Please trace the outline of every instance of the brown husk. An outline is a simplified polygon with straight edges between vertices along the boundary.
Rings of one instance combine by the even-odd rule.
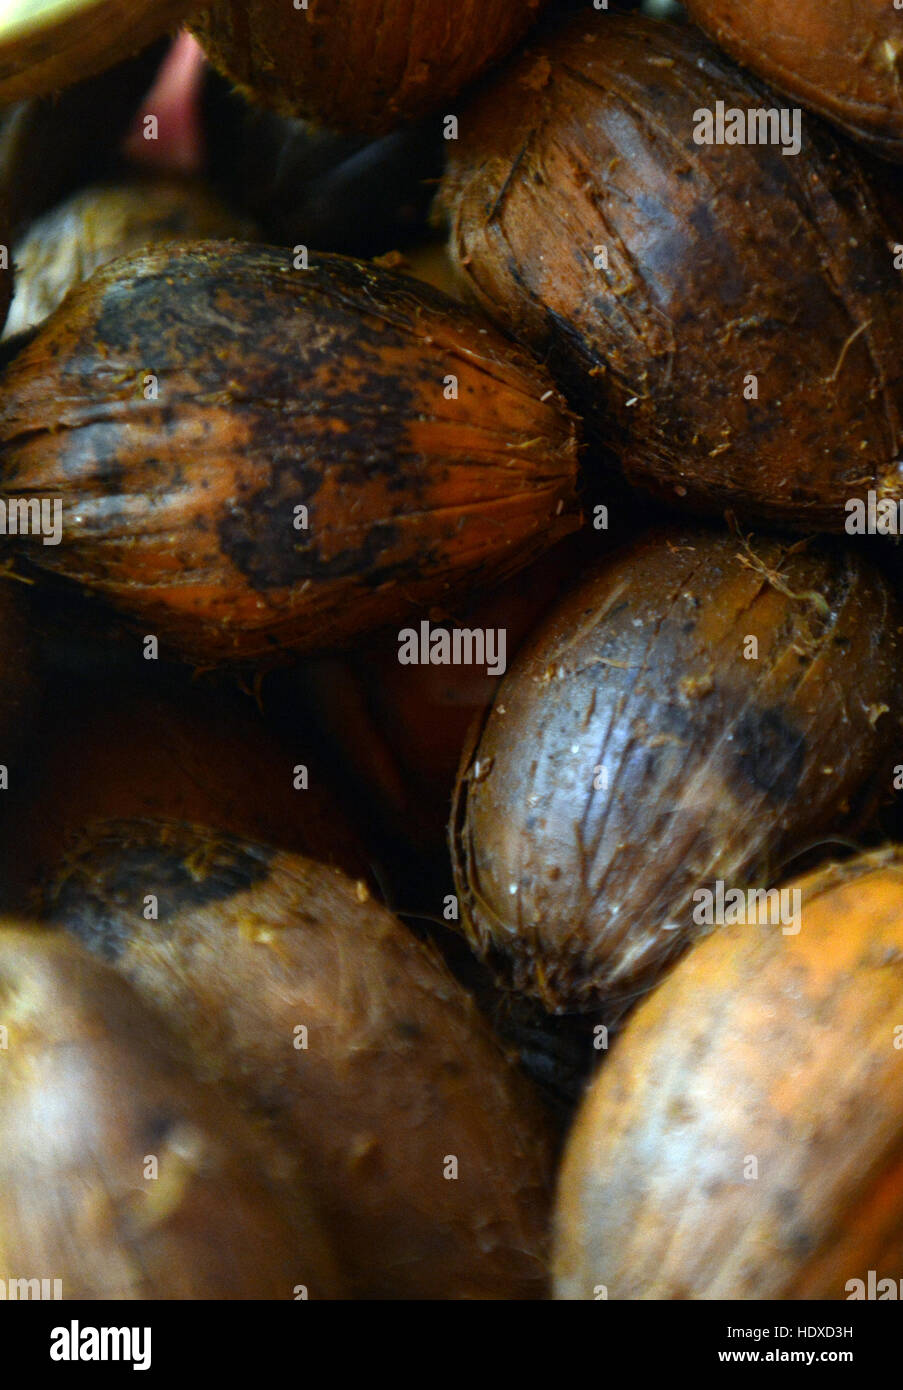
[[[538,16],[547,0],[456,0],[453,13],[435,0],[309,0],[305,10],[271,4],[271,0],[217,0],[192,18],[192,27],[214,64],[256,100],[285,114],[305,116],[332,128],[378,135],[450,103],[480,72],[505,54]]]
[[[429,286],[363,263],[313,253],[308,269],[294,269],[292,251],[208,241],[157,249],[105,265],[70,298],[14,360],[0,383],[1,495],[63,498],[65,523],[59,547],[20,538],[18,548],[29,560],[104,594],[161,639],[161,649],[203,664],[231,660],[277,660],[286,651],[339,647],[371,630],[501,580],[576,526],[576,428],[539,364]],[[444,399],[449,375],[458,377],[458,399]],[[308,529],[297,526],[297,505],[308,507]]]
[[[732,56],[778,88],[830,120],[883,157],[903,162],[903,13],[889,0],[772,0],[684,0],[692,16]]]
[[[897,846],[798,880],[801,902],[798,933],[785,933],[779,925],[749,924],[722,927],[693,950],[636,1013],[588,1093],[568,1145],[559,1183],[555,1290],[561,1299],[594,1299],[603,1284],[609,1299],[843,1300],[857,1296],[854,1282],[890,1276],[891,1298],[897,1295],[903,1225],[903,1103],[901,1099],[899,1033],[903,1007],[903,855]]]
[[[0,1094],[0,1277],[5,1280],[47,1276],[61,1281],[63,1299],[293,1299],[302,1283],[311,1298],[339,1296],[340,1282],[334,1260],[300,1184],[286,1182],[286,1159],[238,1110],[192,1076],[188,1055],[177,1046],[165,1023],[111,967],[97,961],[61,933],[45,933],[5,919],[0,930],[0,1011],[7,1034]]]
[[[463,756],[450,832],[463,924],[474,945],[514,985],[558,1011],[587,1010],[608,1000],[631,1000],[651,986],[703,929],[693,918],[694,893],[721,879],[728,888],[774,883],[785,861],[829,832],[864,824],[879,794],[891,795],[903,710],[900,611],[884,581],[851,554],[830,547],[692,530],[652,535],[596,569],[556,608],[521,651]]]
[[[805,529],[844,530],[847,500],[867,493],[897,498],[903,426],[903,284],[872,192],[851,151],[807,114],[802,121],[802,152],[793,158],[774,145],[696,145],[696,111],[781,107],[782,98],[736,69],[697,31],[629,16],[578,17],[559,34],[528,49],[465,111],[440,198],[451,220],[451,250],[466,284],[485,310],[544,354],[598,438],[615,452],[628,479],[681,507],[777,520]],[[595,268],[604,249],[609,268]]]
[[[548,1121],[524,1080],[505,1059],[469,997],[434,954],[370,897],[364,885],[318,863],[188,826],[122,821],[96,827],[67,858],[49,895],[51,916],[107,958],[177,1027],[201,1073],[226,1089],[296,1157],[301,1174],[312,1186],[354,1295],[360,1298],[473,1299],[535,1298],[543,1295],[551,1155]],[[141,904],[149,891],[158,895],[159,920],[145,921]]]

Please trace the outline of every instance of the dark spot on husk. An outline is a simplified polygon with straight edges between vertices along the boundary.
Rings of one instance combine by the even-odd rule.
[[[361,546],[349,548],[328,556],[322,554],[316,537],[292,528],[292,511],[272,506],[272,493],[264,492],[252,495],[236,514],[230,515],[219,524],[218,531],[223,551],[257,591],[287,587],[305,579],[333,579],[356,575],[368,583],[385,582],[395,566],[380,567],[381,556],[396,543],[399,528],[391,523],[377,523],[372,526]]]
[[[119,959],[134,936],[144,928],[145,896],[152,894],[157,898],[157,921],[163,923],[181,911],[223,901],[248,890],[266,878],[273,851],[223,838],[215,840],[215,853],[204,854],[204,842],[177,842],[158,837],[149,842],[103,840],[98,844],[86,843],[67,861],[66,872],[51,895],[50,917],[107,962]]]
[[[40,324],[31,328],[15,334],[0,343],[0,371],[4,370],[21,350],[29,345],[38,334]]]
[[[796,1214],[798,1207],[798,1195],[792,1189],[782,1189],[777,1192],[775,1200],[783,1221],[791,1221]]]
[[[802,773],[806,751],[806,738],[788,724],[779,710],[773,708],[763,712],[749,711],[739,720],[735,733],[736,759],[738,768],[745,779],[776,802],[790,801],[796,790]]]
[[[167,1109],[161,1107],[150,1111],[145,1122],[144,1131],[148,1149],[153,1151],[164,1145],[168,1135],[179,1125],[179,1117]]]
[[[387,369],[386,351],[410,349],[407,321],[418,307],[408,291],[397,289],[389,317],[376,312],[366,274],[346,265],[340,287],[314,267],[300,275],[272,276],[283,268],[280,256],[259,253],[245,257],[245,275],[229,277],[215,261],[179,267],[177,296],[160,273],[111,283],[104,294],[93,335],[114,361],[151,364],[164,381],[168,374],[191,372],[193,398],[227,393],[229,411],[250,452],[261,461],[264,485],[238,498],[217,527],[223,552],[257,591],[288,587],[308,579],[330,579],[356,574],[374,584],[400,576],[393,565],[380,569],[380,554],[399,539],[392,518],[393,509],[415,510],[422,504],[407,429],[424,389],[439,385]],[[331,489],[348,489],[347,514],[353,520],[358,492],[377,480],[386,493],[398,495],[364,541],[336,549],[334,537],[318,532],[314,503],[328,480]],[[79,464],[100,464],[102,453],[116,452],[116,425],[104,423],[68,444]],[[248,344],[241,389],[233,378],[235,336]],[[308,529],[296,530],[294,508],[301,503],[310,509]],[[425,561],[422,555],[411,559],[415,569]],[[335,510],[333,497],[323,510]]]
[[[803,1228],[794,1228],[787,1233],[786,1244],[793,1257],[801,1260],[810,1256],[817,1247],[817,1240],[812,1234]]]

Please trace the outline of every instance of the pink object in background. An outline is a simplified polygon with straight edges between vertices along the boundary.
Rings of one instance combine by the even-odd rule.
[[[201,171],[204,155],[200,108],[201,87],[206,60],[202,50],[191,34],[184,30],[176,38],[161,65],[154,83],[144,100],[130,132],[124,143],[123,152],[132,161],[161,171],[193,174]],[[156,121],[156,132],[148,119],[151,115]]]

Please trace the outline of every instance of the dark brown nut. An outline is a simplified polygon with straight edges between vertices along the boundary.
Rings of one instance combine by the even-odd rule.
[[[97,827],[66,860],[52,904],[53,917],[110,960],[178,1029],[201,1073],[231,1092],[297,1156],[355,1296],[371,1298],[534,1298],[543,1295],[551,1162],[548,1123],[523,1077],[507,1062],[472,1003],[435,954],[338,870],[191,827],[135,822]],[[144,921],[142,903],[149,892],[158,896],[158,921]]]
[[[5,819],[0,834],[0,910],[24,910],[69,843],[95,820],[141,816],[200,821],[211,828],[308,854],[362,878],[371,878],[370,859],[333,790],[334,780],[308,736],[283,745],[248,698],[236,692],[189,685],[188,680],[153,683],[146,674],[132,679],[117,671],[114,682],[49,682],[39,738],[34,738],[0,802]],[[0,684],[0,727],[4,727],[3,702],[11,692]]]
[[[285,1182],[285,1157],[263,1140],[241,1112],[191,1076],[189,1060],[169,1034],[165,1023],[112,968],[95,960],[63,934],[16,926],[7,919],[0,928],[0,1022],[5,1030],[0,1095],[0,1278],[59,1278],[63,1299],[288,1299],[338,1296],[340,1285],[331,1253],[300,1187]]]
[[[168,177],[86,187],[35,221],[14,247],[16,270],[15,290],[3,334],[4,338],[27,330],[42,322],[58,307],[69,291],[87,279],[100,265],[149,245],[192,239],[223,238],[253,239],[256,231],[250,220],[231,213],[203,185]]]
[[[64,520],[61,544],[43,547],[30,536],[18,543],[27,559],[107,596],[179,654],[198,663],[278,657],[285,650],[327,649],[507,576],[576,526],[576,429],[540,365],[432,287],[363,263],[314,254],[306,270],[292,252],[212,241],[160,249],[105,265],[67,301],[7,369],[0,386],[1,495],[62,498]]]
[[[550,1010],[585,1010],[649,987],[703,929],[694,922],[694,893],[719,881],[740,889],[775,879],[783,864],[828,831],[865,822],[880,791],[891,794],[903,711],[900,612],[882,578],[843,550],[692,531],[652,536],[595,570],[557,607],[522,650],[500,686],[490,713],[463,757],[451,830],[462,921],[474,944],[520,990],[538,996]]]
[[[214,64],[255,99],[288,115],[306,116],[330,128],[377,134],[438,109],[512,47],[539,14],[546,0],[457,0],[453,14],[434,0],[310,0],[303,10],[265,0],[216,0],[192,18],[192,27]]]
[[[696,137],[717,136],[717,110],[777,111],[785,100],[736,69],[695,30],[631,16],[579,17],[556,37],[531,47],[461,116],[461,139],[452,143],[442,200],[452,218],[451,247],[467,285],[485,310],[544,354],[599,438],[611,446],[629,480],[678,506],[780,520],[803,529],[844,530],[847,501],[868,492],[895,498],[902,487],[903,281],[871,190],[849,148],[838,144],[816,118],[802,115],[798,155],[785,144],[697,144]]]
[[[895,848],[823,870],[783,890],[798,893],[799,932],[748,924],[725,926],[693,950],[636,1013],[588,1093],[567,1147],[559,1185],[555,1266],[557,1297],[571,1300],[616,1299],[693,1300],[838,1300],[898,1296],[903,1219],[900,1145],[903,1134],[899,1039],[903,1002],[903,853]]]
[[[692,16],[732,56],[790,96],[823,115],[886,158],[903,161],[903,11],[890,0],[858,0],[854,6],[846,0],[684,0]]]
[[[6,5],[0,25],[0,105],[47,94],[98,73],[144,48],[167,30],[175,27],[191,7],[193,0],[47,0],[35,6],[27,0],[15,0],[11,7]]]

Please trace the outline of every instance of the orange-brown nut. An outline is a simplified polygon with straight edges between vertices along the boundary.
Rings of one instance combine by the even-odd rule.
[[[903,11],[890,0],[774,0],[684,0],[692,16],[730,54],[785,93],[823,115],[886,158],[903,161]]]
[[[18,542],[27,559],[108,596],[172,651],[199,663],[279,657],[284,651],[333,647],[506,576],[576,526],[576,431],[542,366],[432,287],[366,264],[314,253],[306,270],[292,252],[216,241],[161,248],[105,265],[54,314],[6,371],[0,392],[0,495],[63,498],[62,544],[46,547],[30,536]]]
[[[898,1298],[903,1240],[903,1097],[900,1085],[900,1030],[903,1013],[903,852],[894,848],[824,870],[784,888],[799,893],[799,932],[752,923],[721,927],[692,951],[634,1015],[585,1099],[566,1151],[559,1183],[555,1267],[558,1298],[592,1301],[604,1285],[609,1299],[700,1300],[839,1300],[868,1297],[868,1284],[889,1278],[876,1296]]]
[[[216,0],[192,19],[192,26],[215,65],[256,99],[288,115],[302,115],[334,128],[377,134],[438,109],[511,48],[540,13],[547,0],[456,0],[453,10],[435,0],[309,0],[303,9],[269,0]]]

